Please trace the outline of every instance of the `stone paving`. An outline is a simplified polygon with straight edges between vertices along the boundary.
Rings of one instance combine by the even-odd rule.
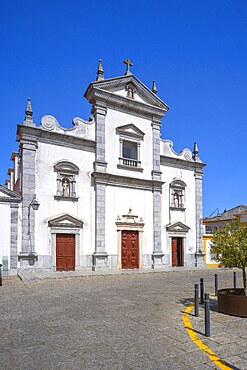
[[[206,292],[214,293],[214,275],[216,271],[219,275],[219,288],[232,286],[232,271],[211,269],[194,271],[181,269],[174,271],[90,276],[59,279],[23,281],[16,277],[3,280],[3,285],[0,289],[1,325],[0,358],[0,368],[13,370],[80,369],[121,369],[125,370],[146,369],[217,369],[216,365],[196,346],[187,333],[182,320],[183,311],[193,299],[194,284],[199,282],[199,277],[204,277]],[[200,339],[233,369],[247,369],[247,319],[228,316],[215,312],[215,302],[212,302],[211,321],[211,338],[203,337],[204,325],[202,308],[200,308],[200,318],[190,315],[190,320]]]

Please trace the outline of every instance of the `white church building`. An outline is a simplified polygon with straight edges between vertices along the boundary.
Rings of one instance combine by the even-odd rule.
[[[123,76],[105,79],[101,60],[98,69],[96,81],[90,83],[84,95],[92,108],[92,116],[87,120],[78,117],[73,118],[73,128],[63,128],[53,115],[45,115],[38,126],[34,121],[30,98],[23,123],[17,127],[17,139],[20,151],[12,153],[13,167],[8,170],[7,186],[0,186],[0,204],[2,243],[0,253],[4,271],[12,275],[25,270],[36,271],[61,271],[105,268],[124,269],[137,269],[173,266],[194,266],[203,262],[202,231],[202,181],[204,165],[199,157],[196,143],[192,152],[187,148],[178,153],[174,152],[172,140],[161,139],[161,120],[169,108],[157,95],[155,81],[151,90],[132,74],[130,61],[125,59],[126,71]]]

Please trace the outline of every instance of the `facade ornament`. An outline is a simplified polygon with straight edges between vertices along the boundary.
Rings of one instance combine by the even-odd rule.
[[[131,59],[126,59],[122,62],[125,64],[126,64],[126,70],[125,75],[130,75],[132,74],[130,70],[130,67],[134,66],[133,65],[133,63],[129,60]]]
[[[196,142],[194,142],[193,155],[193,159],[196,161],[198,158],[198,154],[199,152],[198,147]]]
[[[125,89],[127,92],[126,97],[133,99],[134,99],[134,95],[136,92],[136,90],[133,84],[130,83],[126,85]]]
[[[33,112],[31,104],[31,100],[29,96],[27,102],[27,107],[25,113],[25,117],[23,123],[23,125],[34,127],[35,125],[34,121],[33,120]]]
[[[154,79],[152,86],[152,92],[155,94],[157,94],[158,90],[157,89],[156,82]]]
[[[102,62],[102,61],[100,58],[98,66],[97,75],[96,81],[100,81],[104,80],[104,72]]]
[[[33,114],[31,103],[31,100],[29,96],[28,98],[26,112],[25,111],[26,117],[31,117]]]

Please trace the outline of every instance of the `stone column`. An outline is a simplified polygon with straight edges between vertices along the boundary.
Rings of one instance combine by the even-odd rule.
[[[202,179],[203,173],[202,169],[196,169],[194,174],[195,178],[195,199],[196,221],[196,247],[195,264],[196,266],[201,264],[205,264],[203,257],[204,257],[203,251],[202,238]]]
[[[153,249],[152,262],[153,260],[152,269],[155,265],[159,265],[163,263],[162,258],[164,254],[161,249],[161,196],[162,188],[160,183],[160,187],[155,185],[153,189]],[[160,132],[161,122],[158,118],[153,118],[152,123],[153,147],[153,162],[152,179],[156,181],[161,181],[160,160]]]
[[[95,122],[95,131],[96,149],[94,167],[94,171],[106,172],[107,164],[105,160],[105,118],[107,113],[107,109],[106,104],[96,102],[93,107],[92,112],[94,116]]]
[[[95,179],[95,251],[92,257],[92,268],[94,272],[97,267],[106,267],[107,263],[107,254],[105,250],[105,186],[107,185],[98,182]],[[96,102],[93,107],[92,112],[94,116],[95,122],[95,131],[96,149],[94,167],[94,172],[106,172],[107,166],[105,159],[105,119],[107,112],[107,108],[105,104],[101,102],[100,103]]]
[[[22,199],[23,197],[22,206],[22,238],[21,253],[19,254],[19,258],[21,261],[21,267],[33,265],[35,260],[37,260],[37,255],[35,252],[35,212],[30,205],[35,194],[35,161],[36,157],[37,141],[25,141],[21,143],[22,161],[22,169],[21,167],[22,175]]]
[[[11,203],[10,206],[11,212],[10,241],[10,275],[16,274],[17,268],[17,261],[18,241],[18,216],[19,204],[17,203]]]

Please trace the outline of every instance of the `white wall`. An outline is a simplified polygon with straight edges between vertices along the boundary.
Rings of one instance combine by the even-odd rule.
[[[0,228],[1,232],[0,245],[0,262],[2,265],[2,257],[4,256],[8,256],[8,265],[9,263],[8,269],[10,266],[10,237],[11,217],[11,213],[10,204],[0,204]]]
[[[163,186],[162,197],[162,233],[163,231],[162,242],[165,241],[165,245],[162,246],[165,253],[170,253],[170,239],[166,233],[166,226],[177,221],[181,222],[191,229],[186,234],[185,249],[185,253],[195,253],[196,243],[196,234],[195,211],[195,182],[194,171],[182,169],[175,168],[162,165],[161,167],[162,177],[162,181],[166,182]],[[186,184],[185,191],[185,211],[171,210],[169,206],[170,198],[170,183],[177,179],[182,180]]]
[[[120,175],[141,178],[151,178],[151,173],[153,164],[152,159],[152,132],[151,121],[134,115],[108,109],[107,111],[105,128],[106,130],[105,134],[106,136],[106,152],[107,172]],[[143,141],[140,141],[140,153],[141,167],[144,171],[142,173],[129,170],[121,169],[117,168],[119,161],[120,152],[119,151],[119,142],[120,136],[116,132],[116,128],[120,126],[126,125],[132,123],[139,129],[145,133]]]
[[[143,254],[153,253],[153,196],[152,192],[138,189],[132,189],[108,186],[106,188],[106,251],[110,254],[117,254],[117,230],[116,223],[118,215],[122,218],[123,215],[127,215],[130,208],[132,209],[132,214],[140,217],[136,220],[138,221],[141,216],[145,224],[143,230]]]
[[[38,254],[51,255],[51,243],[47,221],[60,215],[64,214],[68,214],[83,221],[83,230],[81,230],[83,237],[79,239],[84,242],[81,246],[81,253],[85,254],[92,253],[92,246],[94,246],[94,192],[91,183],[91,174],[93,170],[94,153],[87,152],[69,148],[43,143],[39,143],[36,159],[36,194],[40,204],[39,210],[35,212],[36,232],[35,236],[36,250]],[[54,170],[54,165],[61,160],[70,161],[79,167],[79,172],[76,183],[76,193],[78,198],[78,202],[66,201],[58,201],[54,199],[57,188],[57,174]]]

